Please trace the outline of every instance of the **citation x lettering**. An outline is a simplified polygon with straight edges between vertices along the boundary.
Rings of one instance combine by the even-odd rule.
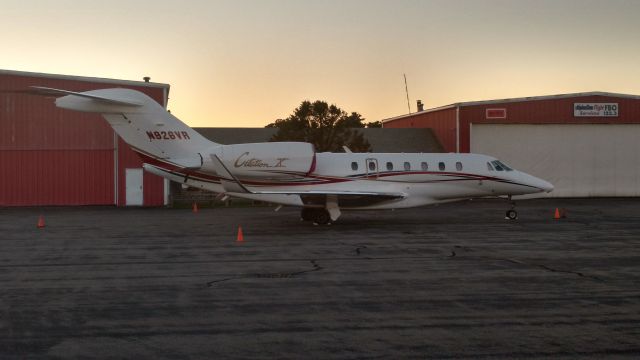
[[[286,167],[283,162],[289,159],[287,158],[279,158],[274,160],[278,161],[273,165],[269,165],[271,164],[265,162],[261,159],[253,158],[246,158],[251,154],[248,152],[244,152],[235,162],[233,166],[237,168],[240,167],[265,167],[269,168],[280,167]]]

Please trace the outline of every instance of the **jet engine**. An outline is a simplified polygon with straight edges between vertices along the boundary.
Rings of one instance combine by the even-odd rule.
[[[283,179],[305,176],[313,172],[315,168],[315,150],[312,144],[300,142],[274,142],[270,143],[257,143],[222,145],[214,148],[208,156],[203,156],[203,169],[216,171],[212,164],[211,156],[217,155],[228,170],[234,175],[240,178]]]

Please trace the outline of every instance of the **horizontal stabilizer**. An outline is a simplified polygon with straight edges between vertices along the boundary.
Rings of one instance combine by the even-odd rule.
[[[139,107],[144,104],[136,100],[128,99],[121,99],[111,98],[103,96],[93,95],[87,92],[75,92],[66,90],[37,86],[31,86],[30,88],[34,89],[37,94],[43,95],[60,96],[71,95],[89,99],[97,101],[103,103],[124,106],[130,106]]]
[[[145,163],[143,163],[143,169],[148,172],[155,175],[165,178],[175,182],[182,183],[184,182],[185,178],[183,175],[177,174],[170,171],[166,169],[160,167]]]
[[[202,155],[197,154],[196,155],[188,158],[180,158],[172,159],[171,162],[182,170],[197,170],[201,168],[203,163]]]

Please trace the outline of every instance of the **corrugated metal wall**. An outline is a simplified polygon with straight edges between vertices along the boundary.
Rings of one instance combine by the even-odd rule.
[[[92,150],[88,151],[78,150],[1,150],[0,155],[0,170],[2,177],[0,184],[0,206],[57,205],[114,204],[113,169],[113,150]]]
[[[78,91],[115,87],[126,87],[144,92],[163,105],[165,100],[165,89],[161,87],[136,86],[36,76],[26,76],[0,73],[0,206],[55,205],[125,205],[124,200],[116,202],[115,189],[114,160],[115,144],[113,131],[100,115],[63,110],[55,107],[53,99],[23,93],[31,86],[43,86]],[[150,174],[144,174],[144,191],[145,205],[153,206],[162,204],[164,184],[163,179]],[[139,159],[135,160],[129,147],[124,144],[118,147],[119,158],[123,157],[128,161],[118,162],[119,192],[124,190],[124,166],[140,168],[142,164]]]
[[[485,105],[464,106],[460,108],[460,152],[470,152],[470,123],[487,124],[603,124],[609,123],[614,124],[621,124],[640,123],[640,100],[627,98],[594,95],[588,96],[528,101],[509,103],[496,103]],[[619,103],[619,117],[574,117],[573,108],[573,103],[600,103]],[[486,108],[505,108],[507,112],[507,119],[486,119]]]
[[[384,128],[429,128],[433,129],[445,152],[456,152],[456,108],[448,108],[446,109],[438,110],[419,113],[409,116],[384,123]]]
[[[587,124],[613,123],[618,124],[640,123],[640,100],[629,98],[596,95],[526,101],[469,105],[459,106],[459,132],[460,152],[470,152],[470,131],[472,123],[481,124]],[[446,152],[456,152],[456,107],[449,107],[439,110],[433,110],[393,119],[384,123],[384,128],[401,128],[422,127],[432,128],[443,146]],[[574,117],[573,110],[573,103],[596,103],[599,102],[610,102],[619,104],[619,117]],[[505,108],[507,116],[505,119],[486,119],[486,109]]]

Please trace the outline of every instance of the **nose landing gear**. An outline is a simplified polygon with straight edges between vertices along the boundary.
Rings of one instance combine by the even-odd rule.
[[[508,200],[510,203],[511,208],[505,212],[505,219],[511,220],[515,220],[518,218],[518,214],[515,208],[516,206],[515,201],[513,201],[511,195],[509,195],[508,198]]]

